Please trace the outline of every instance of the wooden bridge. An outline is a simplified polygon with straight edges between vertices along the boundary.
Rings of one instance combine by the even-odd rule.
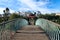
[[[31,25],[28,25],[28,21],[24,19],[14,19],[9,21],[1,23],[0,24],[0,40],[60,40],[60,25],[57,24],[45,19],[37,19],[34,26],[33,23],[35,22],[31,22]]]
[[[37,26],[31,25],[29,25],[22,28],[22,29],[17,31],[13,38],[10,40],[49,40],[48,36],[46,34],[42,29]]]

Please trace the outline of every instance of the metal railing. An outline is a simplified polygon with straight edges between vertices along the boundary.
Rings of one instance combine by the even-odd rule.
[[[28,21],[24,20],[26,19],[21,19],[17,18],[19,19],[14,19],[6,22],[0,23],[0,40],[10,40],[13,35],[14,35],[17,30],[26,25],[28,25]],[[48,35],[51,40],[60,40],[60,25],[54,23],[45,19],[39,19],[36,21],[36,25],[40,26]]]
[[[23,19],[17,18],[19,19],[14,19],[6,22],[0,23],[0,40],[10,40],[17,30],[21,28],[22,26],[27,25],[28,25],[28,22],[24,19]],[[23,22],[25,23],[22,23]]]
[[[41,19],[43,18],[39,19],[36,21],[36,25],[37,25],[43,29],[49,37],[50,39],[51,40],[60,40],[60,32],[59,28],[60,30],[60,25],[57,24],[52,22],[45,19]]]

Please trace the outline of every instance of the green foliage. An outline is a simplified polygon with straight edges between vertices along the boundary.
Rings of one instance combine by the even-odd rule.
[[[44,15],[42,14],[38,17],[50,20],[59,24],[60,24],[60,16],[56,16],[54,12],[53,14],[46,14]]]
[[[19,15],[15,13],[14,13],[10,15],[9,19],[21,18],[20,17],[20,15]]]
[[[0,24],[2,22],[2,18],[0,18]]]

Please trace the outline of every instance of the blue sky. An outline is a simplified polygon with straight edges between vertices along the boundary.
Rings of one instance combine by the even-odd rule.
[[[0,0],[0,14],[2,14],[4,9],[7,7],[10,9],[10,12],[19,11],[28,11],[26,10],[38,11],[38,10],[42,12],[40,13],[47,13],[56,12],[56,13],[60,12],[60,0]]]

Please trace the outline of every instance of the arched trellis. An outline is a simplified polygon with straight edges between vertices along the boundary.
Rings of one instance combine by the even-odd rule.
[[[34,24],[40,26],[48,35],[51,40],[60,40],[60,36],[58,35],[60,35],[59,31],[60,32],[59,28],[60,30],[60,25],[58,25],[52,22],[45,19],[39,18],[41,19],[37,19],[36,23]]]
[[[14,19],[6,22],[0,23],[0,40],[10,40],[11,36],[15,34],[16,31],[22,27],[28,25],[28,21],[27,20],[18,18],[19,19]]]

